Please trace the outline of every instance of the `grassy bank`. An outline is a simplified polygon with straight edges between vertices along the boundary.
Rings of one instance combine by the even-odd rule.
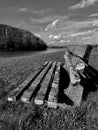
[[[13,89],[17,87],[22,81],[26,79],[31,72],[35,73],[37,69],[40,69],[43,63],[48,60],[59,61],[63,63],[64,63],[63,54],[64,56],[64,51],[61,52],[58,52],[34,56],[30,56],[7,58],[0,58],[0,130],[98,130],[98,92],[92,93],[91,92],[88,96],[87,101],[82,103],[81,106],[74,109],[69,110],[65,110],[57,109],[58,110],[49,109],[45,106],[39,107],[31,103],[29,105],[25,105],[22,103],[18,101],[17,103],[10,103],[6,101],[7,94]],[[95,54],[91,56],[90,63],[91,65],[97,67],[95,65],[98,61],[98,54]]]

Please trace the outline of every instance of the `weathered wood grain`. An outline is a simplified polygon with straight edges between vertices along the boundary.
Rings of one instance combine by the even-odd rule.
[[[34,102],[36,103],[34,104],[42,105],[44,102],[45,98],[48,88],[49,84],[51,80],[51,75],[52,77],[56,64],[56,62],[53,62],[52,66],[46,76],[41,85],[40,89],[37,94],[37,97],[36,95]]]
[[[57,105],[58,99],[59,87],[60,73],[60,69],[61,63],[59,62],[58,61],[57,66],[55,73],[53,82],[51,87],[51,91],[50,91],[47,103],[48,107],[55,108],[57,108],[58,104]]]
[[[30,75],[27,79],[20,84],[17,88],[10,92],[10,94],[9,94],[7,99],[9,100],[7,101],[17,101],[23,93],[29,86],[31,83],[37,76],[44,68],[48,63],[49,62],[45,62],[45,63],[40,70],[35,73],[35,75],[31,74]]]
[[[86,67],[84,71],[86,70],[91,76],[97,76],[96,72],[95,71],[91,71],[93,70],[88,67],[90,66]]]
[[[85,80],[86,78],[85,74],[83,74],[83,73],[79,71],[78,73],[80,74],[80,76],[82,76]],[[81,77],[80,77],[80,78],[81,78]]]
[[[21,98],[21,102],[22,101],[26,103],[29,103],[31,99],[32,96],[36,90],[38,86],[41,82],[47,72],[50,67],[52,63],[52,62],[51,60],[48,64],[36,78],[32,83],[30,87],[24,92]]]
[[[71,83],[68,88],[64,90],[64,93],[73,101],[75,106],[80,106],[82,99],[83,91],[83,87],[79,84],[75,86],[74,87]]]

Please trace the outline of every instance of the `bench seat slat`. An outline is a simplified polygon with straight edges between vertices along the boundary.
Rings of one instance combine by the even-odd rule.
[[[51,78],[53,74],[56,64],[56,62],[53,62],[52,66],[49,71],[45,77],[44,81],[42,82],[41,87],[37,94],[37,97],[36,95],[34,102],[36,103],[34,104],[42,105],[44,102],[45,98],[48,88],[49,84],[51,80]]]
[[[70,83],[68,88],[64,90],[64,94],[68,96],[74,103],[75,106],[80,106],[80,104],[82,100],[83,91],[83,87],[79,84],[75,86],[74,86]]]
[[[24,92],[21,98],[21,102],[22,101],[26,103],[29,103],[32,95],[33,95],[34,92],[37,87],[41,82],[41,81],[47,72],[50,67],[52,63],[52,62],[51,60],[48,64],[43,70],[36,78],[32,83],[30,87]]]
[[[54,78],[51,89],[51,91],[50,91],[47,103],[48,107],[57,108],[58,97],[59,87],[60,71],[60,65],[61,65],[59,61],[57,64],[57,67],[55,73]]]
[[[90,67],[85,67],[85,68],[92,76],[96,76],[97,74],[90,69],[88,68]]]
[[[8,101],[17,101],[20,96],[28,86],[29,83],[36,78],[36,77],[44,68],[48,63],[49,62],[45,62],[41,69],[34,74],[36,75],[30,74],[30,75],[27,79],[20,84],[17,88],[12,91],[11,92],[8,96]]]

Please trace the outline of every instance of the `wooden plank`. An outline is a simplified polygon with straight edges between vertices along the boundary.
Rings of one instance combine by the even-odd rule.
[[[58,103],[57,105],[58,97],[59,87],[60,73],[60,69],[61,63],[59,62],[58,61],[57,66],[55,73],[53,82],[51,87],[51,91],[50,91],[47,103],[48,107],[55,108],[57,108]]]
[[[64,93],[73,101],[75,106],[80,106],[82,100],[83,88],[80,84],[79,84],[75,86],[74,86],[71,84],[70,83],[68,88],[64,90]]]
[[[92,76],[96,76],[97,74],[96,73],[92,71],[92,69],[88,66],[89,67],[85,67],[85,71],[86,69]]]
[[[41,87],[37,94],[37,97],[36,95],[34,102],[36,103],[34,104],[42,105],[44,102],[45,98],[47,95],[46,96],[48,88],[48,87],[50,83],[51,79],[52,76],[56,65],[56,62],[53,62],[52,66],[46,76],[44,80],[41,85]]]
[[[69,55],[70,55],[68,51],[66,51],[64,56],[65,62],[64,68],[68,70],[70,78],[70,82],[73,84],[75,84],[79,82],[80,82],[80,77],[76,70],[75,69],[72,65],[72,63],[71,63]]]
[[[36,92],[37,87],[41,82],[47,72],[50,67],[52,63],[52,61],[49,62],[49,63],[43,70],[36,78],[32,83],[30,87],[24,92],[21,98],[21,102],[22,101],[26,103],[29,103],[32,97],[32,95],[34,95],[35,90]]]
[[[85,89],[85,85],[88,83],[89,83],[90,80],[89,80],[87,76],[82,73],[78,73],[80,74],[81,82],[80,80],[80,85],[84,87]]]
[[[85,69],[83,74],[87,77],[86,78],[90,79],[91,81],[91,78],[94,77],[90,74],[92,73],[88,73],[90,72],[86,69]]]
[[[74,54],[75,54],[83,58],[84,56],[88,45],[69,45],[71,46],[67,46],[67,49]]]
[[[46,65],[47,67],[48,62],[45,62],[45,63],[40,70],[35,73],[35,75],[31,74],[30,75],[27,79],[20,84],[17,88],[12,91],[11,92],[8,96],[8,101],[14,101],[18,100],[22,93],[28,88],[31,83],[37,76],[44,68]]]
[[[88,78],[88,84],[90,82],[94,84],[92,85],[98,86],[98,82],[97,75],[96,76],[92,75],[92,73],[88,70],[86,69],[84,73],[85,73],[87,80]]]
[[[84,56],[83,57],[85,62],[88,63],[90,56],[91,50],[92,52],[93,46],[91,45],[87,45]]]
[[[82,76],[85,80],[86,78],[86,77],[83,73],[79,71],[78,73],[80,74],[80,76]],[[80,77],[80,78],[81,78],[81,77]]]

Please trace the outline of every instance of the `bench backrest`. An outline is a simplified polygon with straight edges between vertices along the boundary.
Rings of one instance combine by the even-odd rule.
[[[66,49],[70,52],[84,59],[85,62],[88,63],[90,56],[91,50],[92,52],[93,46],[91,45],[70,45],[69,47],[68,45]],[[65,51],[66,51],[66,50],[65,49]]]

